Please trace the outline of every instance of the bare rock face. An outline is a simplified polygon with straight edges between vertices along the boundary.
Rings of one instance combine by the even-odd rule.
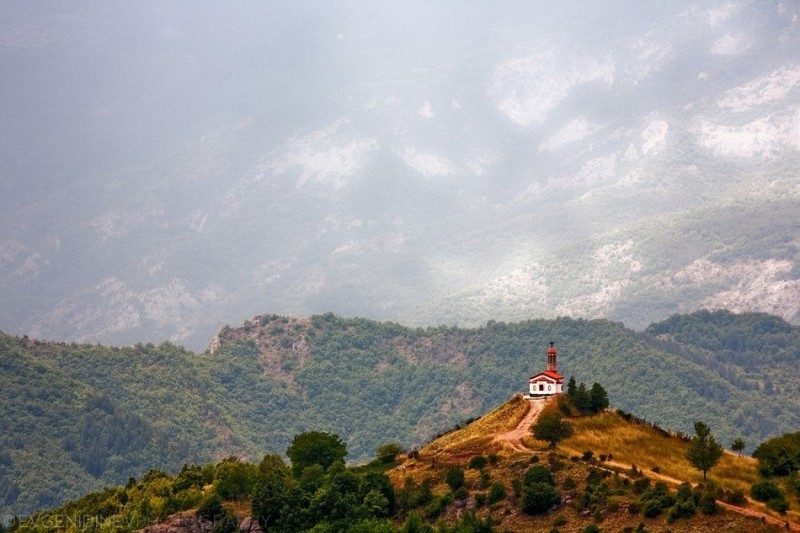
[[[181,513],[169,516],[162,522],[139,530],[135,533],[211,533],[215,524],[212,521],[198,516],[192,511],[187,513]]]
[[[240,526],[240,531],[243,533],[263,533],[263,530],[260,525],[258,521],[254,518],[250,517],[246,517],[242,522]]]
[[[135,533],[212,533],[213,529],[216,524],[212,521],[198,516],[193,512],[184,512],[167,517],[163,522],[139,530]],[[239,530],[243,533],[265,533],[258,522],[255,518],[249,517],[244,518],[239,526]]]

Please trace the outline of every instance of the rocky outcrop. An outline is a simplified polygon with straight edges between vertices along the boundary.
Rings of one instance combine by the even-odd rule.
[[[136,533],[211,533],[217,523],[211,520],[200,517],[193,512],[185,512],[169,516],[163,522],[146,527],[137,531]],[[239,530],[243,533],[264,533],[263,530],[257,520],[251,517],[245,517],[239,525]],[[232,521],[236,518],[230,518]]]

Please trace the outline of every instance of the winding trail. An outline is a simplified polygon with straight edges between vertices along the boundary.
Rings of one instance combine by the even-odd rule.
[[[531,451],[524,443],[523,438],[530,435],[530,427],[548,402],[548,399],[538,399],[536,400],[526,400],[529,404],[529,410],[518,424],[515,429],[504,433],[496,434],[492,441],[508,447],[517,452],[528,453]]]
[[[782,520],[764,512],[757,510],[727,503],[718,499],[717,505],[729,511],[751,517],[760,518],[764,524],[767,524],[784,527],[787,531],[800,531],[800,524],[795,523],[787,520]],[[684,482],[676,478],[659,473],[649,471],[646,474],[647,477],[664,481],[671,485],[677,486]],[[605,464],[622,469],[630,469],[631,465],[627,465],[616,461],[610,461]],[[613,470],[607,470],[610,472],[616,472]],[[605,470],[602,466],[597,467]]]
[[[530,428],[549,400],[544,398],[537,400],[528,400],[529,408],[525,415],[513,430],[497,434],[493,437],[492,442],[505,446],[516,452],[525,453],[531,453],[532,450],[525,445],[524,438],[530,435]],[[728,511],[751,517],[760,518],[762,523],[782,527],[789,531],[800,531],[800,525],[778,518],[757,510],[738,506],[717,500],[717,504]],[[659,473],[647,472],[648,477],[659,479],[674,485],[680,485],[682,481]],[[629,469],[631,465],[613,461],[608,464],[621,469]]]

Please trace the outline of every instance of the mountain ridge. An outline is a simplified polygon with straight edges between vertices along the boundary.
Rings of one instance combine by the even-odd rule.
[[[367,458],[382,440],[393,439],[407,447],[421,444],[442,427],[469,419],[526,387],[528,376],[543,367],[546,343],[555,339],[560,351],[560,371],[581,381],[605,383],[613,405],[685,433],[697,419],[711,422],[723,443],[744,436],[749,451],[766,438],[798,428],[796,399],[800,344],[798,328],[776,317],[762,314],[738,315],[719,311],[688,315],[654,326],[651,334],[633,332],[617,322],[565,318],[514,323],[490,322],[479,328],[410,328],[392,323],[318,315],[303,320],[264,314],[237,328],[222,328],[214,352],[194,353],[167,342],[157,346],[144,344],[121,348],[36,341],[1,335],[3,368],[20,368],[2,374],[3,390],[17,393],[0,395],[6,413],[13,419],[28,420],[18,433],[3,435],[0,447],[9,459],[0,466],[6,506],[33,510],[59,502],[60,482],[47,474],[31,480],[26,471],[38,468],[31,451],[74,468],[85,487],[124,481],[145,465],[176,470],[186,460],[201,462],[233,455],[250,458],[285,448],[295,433],[315,429],[342,434],[355,461]],[[102,450],[125,433],[114,418],[149,427],[154,439],[133,450],[134,464],[115,454],[75,455],[69,448],[69,442],[84,442],[83,448]],[[72,398],[76,389],[102,400],[97,412],[86,399],[50,402],[52,396]],[[50,435],[51,419],[60,420],[61,436],[44,442],[22,435]],[[742,351],[734,341],[745,330],[751,343]],[[97,478],[88,473],[93,460],[105,467]],[[91,432],[80,433],[87,415],[97,424]],[[169,435],[174,447],[160,447],[157,436]],[[48,376],[46,382],[26,383],[41,375]],[[699,342],[697,332],[708,331]]]

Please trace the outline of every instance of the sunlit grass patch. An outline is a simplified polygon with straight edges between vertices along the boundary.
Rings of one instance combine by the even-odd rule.
[[[420,453],[424,455],[431,455],[447,448],[453,447],[470,440],[514,429],[528,411],[530,407],[529,403],[520,395],[515,395],[510,400],[491,412],[477,420],[461,428],[436,439],[421,449]]]
[[[669,437],[650,427],[625,421],[621,416],[613,412],[604,412],[597,415],[570,419],[576,431],[572,437],[563,441],[558,447],[573,454],[580,455],[587,451],[593,451],[595,456],[611,454],[614,462],[627,469],[634,465],[648,476],[655,477],[662,476],[696,484],[703,481],[702,472],[694,468],[686,458],[687,442],[675,437]],[[741,457],[730,454],[724,454],[718,465],[709,471],[708,479],[731,489],[739,489],[748,494],[750,486],[758,479],[756,463],[752,458]]]

